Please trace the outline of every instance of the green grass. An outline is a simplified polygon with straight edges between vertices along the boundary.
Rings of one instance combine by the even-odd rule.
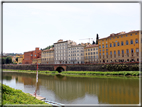
[[[2,102],[3,105],[5,105],[9,104],[7,105],[12,104],[46,104],[48,106],[52,106],[48,104],[43,101],[41,101],[32,96],[28,93],[25,93],[20,90],[15,89],[3,84],[2,87],[2,93],[3,91],[2,97],[3,101]]]
[[[94,75],[99,76],[97,75],[104,76],[134,76],[138,77],[139,75],[139,71],[103,71],[105,72],[99,71],[64,71],[60,73],[64,75],[66,74],[69,75],[87,75],[85,76],[90,75]],[[36,73],[36,70],[15,70],[7,69],[3,69],[3,71],[12,71],[21,72]],[[58,71],[39,71],[38,69],[38,73],[41,74],[50,74],[51,75],[58,74]]]

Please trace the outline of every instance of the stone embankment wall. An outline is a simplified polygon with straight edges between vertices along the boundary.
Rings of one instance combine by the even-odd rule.
[[[113,64],[115,63],[103,64],[39,64],[38,66],[38,70],[45,70],[54,71],[54,67],[58,65],[58,66],[63,68],[63,66],[66,66],[66,71],[138,71],[139,69],[139,63],[137,62],[133,62],[135,63],[119,63],[115,64],[117,63]],[[37,65],[35,64],[21,64],[17,65],[13,64],[5,64],[1,67],[4,69],[8,69],[23,70],[35,70],[37,69]]]

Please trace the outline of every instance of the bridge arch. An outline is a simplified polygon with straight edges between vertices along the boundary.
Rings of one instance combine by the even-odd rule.
[[[54,66],[54,71],[58,71],[60,74],[62,71],[66,71],[66,66]]]
[[[65,70],[63,69],[65,68],[59,67],[57,67],[56,70],[57,71],[60,73]]]

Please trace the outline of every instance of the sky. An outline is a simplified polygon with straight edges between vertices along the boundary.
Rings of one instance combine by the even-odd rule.
[[[3,53],[22,53],[33,50],[37,47],[42,48],[42,49],[57,42],[59,39],[63,39],[64,41],[68,40],[72,40],[78,43],[82,43],[89,42],[88,38],[92,38],[90,42],[92,42],[92,40],[96,41],[96,34],[98,34],[100,38],[106,37],[113,33],[118,33],[123,31],[128,32],[132,30],[140,30],[140,3],[4,3],[3,6]]]

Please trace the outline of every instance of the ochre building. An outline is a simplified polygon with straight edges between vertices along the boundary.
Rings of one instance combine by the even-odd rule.
[[[41,53],[41,63],[44,64],[54,64],[54,48],[50,48],[52,49],[43,50]]]
[[[99,61],[100,63],[115,62],[126,62],[135,61],[139,61],[139,45],[140,31],[131,31],[127,33],[123,32],[121,32],[116,34],[112,34],[109,36],[105,38],[99,39],[98,46],[99,44]]]
[[[98,45],[94,44],[95,45],[86,46],[84,49],[84,62],[87,63],[98,63]]]

